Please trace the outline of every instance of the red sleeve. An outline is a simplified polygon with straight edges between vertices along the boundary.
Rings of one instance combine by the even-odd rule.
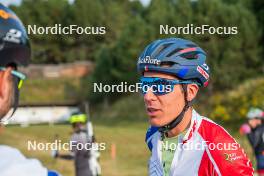
[[[204,141],[205,139],[207,145],[207,149],[204,153],[200,166],[199,171],[199,175],[219,175],[219,171],[222,176],[253,176],[254,172],[252,165],[250,161],[244,152],[244,151],[231,135],[222,127],[210,121],[206,120],[202,120],[201,125],[199,129],[199,133]]]

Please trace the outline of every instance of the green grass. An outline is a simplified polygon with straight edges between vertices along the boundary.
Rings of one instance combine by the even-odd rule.
[[[20,102],[23,103],[31,103],[29,104],[39,103],[62,102],[77,101],[79,94],[81,83],[80,79],[66,78],[57,78],[55,79],[29,79],[25,81],[22,88],[21,87],[20,98]]]
[[[126,176],[147,175],[147,161],[150,154],[144,142],[145,132],[148,126],[147,123],[142,122],[138,123],[130,123],[124,122],[114,126],[96,122],[94,125],[96,137],[98,142],[106,142],[106,150],[101,152],[101,156],[100,161],[102,168],[103,175],[112,176]],[[57,125],[53,126],[43,125],[37,125],[24,128],[17,126],[8,126],[0,133],[1,143],[15,147],[22,151],[27,157],[39,159],[47,168],[57,170],[65,176],[73,176],[74,174],[73,162],[59,159],[56,160],[51,157],[50,151],[27,151],[27,140],[35,140],[38,142],[54,142],[54,134],[59,134],[59,138],[63,142],[67,142],[71,133],[71,127],[68,125]],[[250,146],[245,136],[240,136],[236,129],[231,125],[226,125],[227,129],[243,147],[253,163],[255,164],[254,156]],[[111,145],[116,144],[116,159],[112,159],[111,154]],[[67,151],[62,151],[62,153],[67,153]]]
[[[147,175],[147,161],[150,154],[144,142],[145,133],[147,128],[147,118],[144,109],[144,103],[141,96],[137,94],[133,94],[122,98],[115,102],[110,104],[110,107],[104,109],[100,104],[92,110],[92,119],[95,123],[94,125],[96,137],[99,142],[106,142],[106,150],[101,152],[101,156],[100,160],[102,167],[103,175],[112,176],[122,176]],[[73,176],[73,161],[55,160],[51,158],[50,151],[27,151],[27,140],[35,140],[39,142],[54,142],[54,134],[59,134],[60,138],[63,142],[68,142],[71,131],[71,127],[67,125],[58,125],[54,126],[42,125],[32,126],[26,128],[22,128],[18,126],[8,126],[0,135],[0,143],[9,145],[18,148],[28,157],[38,158],[47,168],[57,170],[65,176]],[[43,103],[55,101],[76,100],[80,90],[80,80],[66,79],[57,79],[53,80],[27,80],[22,90],[21,94],[22,102],[33,103]],[[239,135],[238,130],[239,126],[243,123],[243,116],[239,117],[233,116],[230,120],[225,122],[221,119],[217,119],[230,133],[241,145],[255,166],[255,160],[254,155],[246,137]],[[226,99],[230,97],[234,97],[234,93],[238,92],[235,97],[241,97],[234,101],[230,101],[229,108],[234,112],[238,113],[238,107],[242,104],[254,104],[255,100],[259,104],[260,99],[263,104],[261,97],[257,94],[253,96],[260,97],[251,102],[246,97],[245,101],[242,96],[245,89],[237,88],[242,91],[236,91],[232,90],[230,94],[221,94],[221,98]],[[199,106],[198,111],[207,116],[212,111],[203,101],[196,106]],[[111,157],[111,144],[115,144],[117,148],[117,156],[114,161]],[[217,101],[215,95],[206,99],[207,104]],[[263,78],[252,82],[258,85],[263,85]],[[261,88],[257,89],[261,94],[263,86],[255,86]],[[249,86],[244,86],[248,89]]]
[[[112,176],[122,176],[143,175],[147,175],[147,161],[149,156],[149,152],[144,142],[145,131],[148,125],[144,123],[133,123],[128,125],[122,125],[113,127],[109,125],[96,124],[94,125],[97,141],[106,143],[106,150],[101,152],[101,156],[100,161],[102,168],[103,175]],[[68,125],[57,125],[53,126],[43,125],[37,125],[24,128],[17,126],[9,126],[0,133],[1,143],[12,146],[19,149],[24,154],[28,157],[38,159],[48,168],[57,170],[65,176],[73,176],[74,174],[73,162],[59,159],[55,160],[51,157],[50,151],[27,151],[27,142],[28,140],[40,142],[54,142],[54,134],[58,134],[63,143],[68,141],[71,131],[71,127]],[[112,159],[111,154],[111,145],[116,144],[116,159]],[[62,153],[67,153],[66,151],[62,151]]]

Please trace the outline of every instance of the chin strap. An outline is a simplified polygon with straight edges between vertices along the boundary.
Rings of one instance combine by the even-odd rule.
[[[159,132],[161,132],[162,136],[163,139],[165,135],[166,137],[168,133],[168,132],[177,126],[182,120],[185,114],[185,113],[189,108],[192,104],[192,101],[188,101],[187,98],[187,84],[182,84],[182,88],[184,93],[185,107],[184,105],[183,109],[180,114],[176,117],[169,123],[168,124],[163,126],[159,128]]]

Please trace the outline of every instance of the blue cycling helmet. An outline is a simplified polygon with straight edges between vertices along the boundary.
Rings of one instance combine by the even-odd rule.
[[[148,45],[143,51],[138,59],[137,66],[138,71],[141,73],[149,71],[159,72],[176,76],[180,79],[185,80],[192,80],[200,86],[205,88],[208,84],[209,78],[209,68],[206,62],[206,53],[197,45],[191,41],[179,38],[169,38],[157,40]]]

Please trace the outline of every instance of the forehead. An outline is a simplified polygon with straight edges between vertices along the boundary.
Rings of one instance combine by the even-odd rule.
[[[256,118],[252,118],[254,119],[249,119],[249,121],[257,121],[262,119]]]
[[[172,75],[162,73],[154,72],[144,72],[144,76],[147,77],[156,77],[168,79],[177,79],[177,77]]]

